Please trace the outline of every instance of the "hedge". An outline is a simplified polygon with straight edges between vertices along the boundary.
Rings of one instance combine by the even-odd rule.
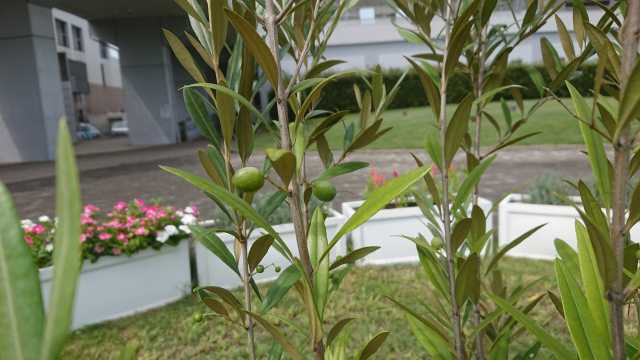
[[[342,110],[357,111],[357,107],[352,86],[357,83],[362,89],[365,85],[359,74],[341,78],[329,84],[323,93],[319,108],[331,110]],[[425,106],[427,102],[419,78],[415,72],[410,71],[405,78],[396,97],[390,107],[392,109]],[[506,82],[523,86],[522,92],[523,98],[528,99],[539,98],[539,94],[529,76],[528,69],[533,65],[510,65],[507,71]],[[447,103],[457,103],[471,91],[471,83],[467,76],[457,73],[450,79],[447,97]],[[589,64],[581,67],[571,79],[571,83],[584,95],[588,95],[592,90],[596,65]],[[397,69],[384,70],[384,79],[387,89],[391,89],[403,72]],[[535,65],[548,84],[550,80],[542,65]],[[556,92],[561,97],[569,97],[568,91],[565,87]],[[511,99],[511,93],[506,91],[495,98],[502,97],[506,99]]]

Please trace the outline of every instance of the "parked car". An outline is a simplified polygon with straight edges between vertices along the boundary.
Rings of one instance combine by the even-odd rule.
[[[121,119],[113,122],[110,125],[110,129],[109,131],[111,136],[127,136],[129,132],[128,123],[129,122],[125,119]]]
[[[103,135],[101,133],[93,124],[81,122],[83,123],[77,123],[76,137],[81,140],[89,140],[97,138]]]

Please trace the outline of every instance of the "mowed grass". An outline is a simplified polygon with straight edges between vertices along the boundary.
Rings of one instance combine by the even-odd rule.
[[[413,108],[390,110],[385,113],[383,127],[392,127],[392,130],[366,148],[373,149],[409,149],[422,148],[424,144],[426,131],[434,125],[434,115],[429,107],[417,107]],[[561,105],[554,101],[549,101],[539,108],[534,114],[515,134],[522,135],[532,132],[541,132],[539,135],[526,139],[518,144],[530,145],[535,144],[581,144],[582,140],[577,122]],[[488,121],[484,121],[481,131],[481,144],[486,145],[494,144],[498,136],[496,130]],[[332,148],[341,150],[344,136],[344,126],[338,124],[328,134],[328,140]],[[488,111],[501,124],[502,132],[506,128],[500,105],[497,101],[488,105]],[[261,149],[275,145],[273,138],[267,134],[261,134],[256,140],[256,146]],[[519,110],[515,109],[515,102],[511,101],[512,115],[514,122],[521,117]],[[345,119],[346,123],[358,120],[358,114],[350,114]],[[457,107],[454,103],[447,106],[447,113],[451,116]],[[529,109],[537,100],[526,100],[524,108]],[[571,108],[570,99],[563,99],[566,105]],[[310,128],[315,125],[310,124]]]
[[[72,336],[63,355],[63,359],[116,359],[119,351],[128,342],[136,342],[139,346],[138,359],[248,359],[245,349],[246,336],[239,326],[231,326],[220,318],[210,317],[199,323],[192,321],[195,312],[207,312],[207,308],[190,296],[174,304],[142,314],[77,331]],[[426,355],[413,336],[403,314],[384,297],[391,296],[421,313],[433,300],[434,293],[430,288],[422,270],[416,265],[397,266],[356,268],[345,280],[341,289],[332,299],[328,313],[327,324],[331,325],[340,319],[347,317],[357,317],[350,330],[351,342],[348,348],[353,356],[372,335],[382,330],[392,332],[375,359],[426,359]],[[504,273],[506,284],[512,288],[542,278],[522,299],[529,299],[555,285],[551,262],[519,259],[506,259],[501,265]],[[561,318],[556,312],[549,299],[544,299],[534,311],[536,320],[554,337],[568,344],[570,339]],[[303,329],[307,328],[302,312],[302,305],[289,293],[280,305],[271,312],[270,319],[275,319],[274,315]],[[304,349],[308,349],[308,340],[303,337],[303,331],[291,326],[283,326],[287,338]],[[263,359],[272,343],[271,337],[261,328],[257,327],[258,358]],[[520,350],[534,343],[533,338],[525,332],[515,345]],[[549,354],[543,351],[538,358],[550,358]]]

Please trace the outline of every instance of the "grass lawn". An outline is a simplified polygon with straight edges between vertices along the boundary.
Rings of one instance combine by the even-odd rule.
[[[384,127],[392,126],[394,128],[367,148],[371,149],[413,149],[423,147],[424,143],[426,127],[434,124],[434,118],[430,108],[426,107],[391,110],[385,114]],[[567,114],[563,107],[556,102],[549,101],[535,113],[529,121],[516,132],[522,135],[539,130],[543,133],[525,140],[519,144],[577,144],[582,143],[577,121]],[[341,149],[344,131],[342,126],[338,125],[328,134],[328,140],[332,148]],[[485,120],[481,134],[481,144],[491,144],[495,142],[497,135],[494,127]],[[493,102],[488,107],[488,111],[499,121],[504,121],[499,102]],[[256,141],[256,147],[263,148],[274,145],[272,137],[263,133]],[[346,116],[346,121],[353,121],[357,119],[357,113]],[[534,104],[535,100],[529,100],[524,102],[527,109]],[[448,105],[448,114],[451,115],[454,111],[456,105]],[[519,111],[512,111],[514,121],[518,120]],[[564,99],[566,105],[571,106],[569,99]]]
[[[114,359],[127,341],[134,341],[140,344],[139,359],[246,359],[245,346],[245,335],[239,327],[229,327],[222,319],[210,317],[199,323],[194,323],[191,316],[196,312],[207,312],[207,307],[190,297],[176,303],[157,310],[97,326],[89,327],[74,333],[69,342],[63,355],[63,359]],[[403,315],[383,297],[391,296],[410,306],[419,312],[422,306],[428,306],[430,299],[434,294],[429,289],[422,271],[417,266],[403,265],[386,267],[364,267],[355,269],[345,280],[341,290],[331,301],[332,306],[329,310],[328,321],[331,325],[340,319],[336,316],[358,318],[351,327],[352,345],[348,348],[353,352],[357,352],[369,337],[384,329],[392,332],[375,359],[418,359],[427,356],[412,335]],[[506,259],[502,265],[508,286],[527,283],[540,277],[545,277],[526,297],[542,292],[549,286],[554,286],[553,267],[550,262],[518,259]],[[550,301],[544,298],[535,311],[537,320],[556,338],[568,343],[568,333]],[[273,312],[279,316],[288,319],[305,328],[305,322],[297,319],[302,306],[289,294]],[[272,340],[262,328],[257,328],[258,358],[263,358]],[[307,348],[309,343],[294,329],[290,327],[284,330],[290,340]],[[518,346],[522,348],[531,343],[532,338],[525,334]],[[539,358],[549,358],[547,354],[541,353]]]

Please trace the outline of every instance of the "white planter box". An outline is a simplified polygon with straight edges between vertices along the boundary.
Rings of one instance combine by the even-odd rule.
[[[232,271],[204,246],[196,240],[195,245],[196,260],[198,275],[198,281],[201,286],[212,285],[218,286],[230,289],[240,286],[242,284],[237,274]],[[266,267],[272,264],[280,266],[282,270],[290,265],[289,261],[285,258],[276,250],[272,246],[267,253],[261,263],[265,267],[265,271],[260,274],[255,274],[254,278],[257,283],[271,281],[277,278],[279,274],[274,271],[274,266]],[[279,233],[282,239],[287,245],[294,255],[298,256],[298,250],[293,223],[287,223],[273,226],[274,230]],[[339,213],[330,209],[330,216],[325,221],[327,231],[327,235],[330,241],[344,222],[344,217]],[[334,260],[339,255],[345,256],[346,252],[346,239],[342,238],[331,251],[331,259]],[[228,234],[220,233],[219,236],[225,243],[230,251],[234,254],[234,239]],[[260,230],[255,230],[249,242],[249,248],[254,240],[258,238],[264,232]]]
[[[191,283],[188,248],[188,240],[183,240],[176,246],[163,246],[160,250],[148,249],[129,257],[125,255],[116,257],[102,257],[95,263],[85,262],[78,281],[72,326],[75,330],[80,327],[126,316],[170,303],[180,299],[190,292]],[[48,306],[53,280],[53,267],[40,269],[40,280],[44,303]]]
[[[559,239],[563,240],[577,250],[577,241],[575,233],[575,221],[579,219],[579,215],[573,207],[564,205],[551,205],[527,203],[523,202],[525,195],[519,194],[512,194],[503,199],[499,206],[499,239],[501,246],[506,244],[530,229],[542,224],[546,224],[516,247],[509,252],[509,256],[543,259],[554,259],[556,255],[554,240]],[[631,231],[631,237],[640,236],[640,227],[634,226]]]
[[[369,246],[380,246],[381,248],[366,257],[359,263],[376,265],[415,262],[419,261],[414,243],[401,237],[401,235],[413,237],[421,234],[429,241],[432,237],[426,226],[427,221],[418,206],[381,210],[364,224],[350,234],[354,248]],[[344,216],[349,218],[365,201],[344,202],[342,206]],[[479,205],[486,213],[491,209],[492,204],[488,199],[480,198]],[[487,230],[492,228],[491,215],[487,221]]]

